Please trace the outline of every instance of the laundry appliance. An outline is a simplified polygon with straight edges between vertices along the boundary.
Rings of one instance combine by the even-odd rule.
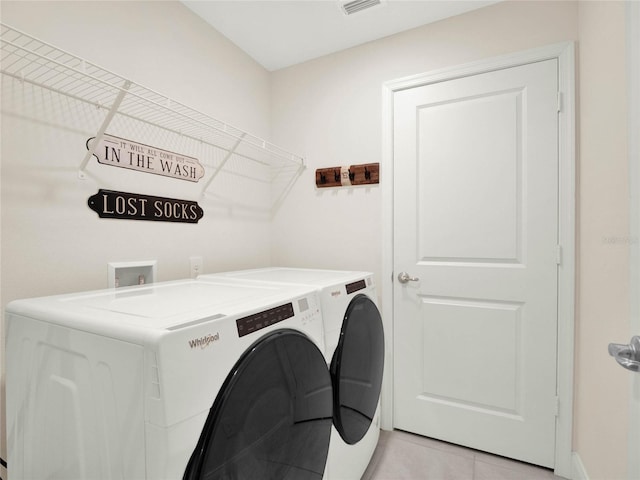
[[[199,276],[203,280],[214,280],[224,277],[246,284],[303,285],[315,288],[319,294],[324,326],[326,357],[330,367],[334,392],[334,427],[332,431],[328,462],[324,480],[355,480],[360,479],[371,459],[379,437],[379,404],[384,362],[384,335],[382,321],[377,305],[375,284],[371,273],[365,272],[286,268],[277,267],[229,272]]]
[[[307,287],[284,285],[230,285],[226,282],[186,280],[141,286],[15,301],[7,306],[6,394],[7,398],[8,460],[10,479],[217,479],[321,480],[326,465],[332,424],[332,384],[324,353],[323,325],[316,291]]]

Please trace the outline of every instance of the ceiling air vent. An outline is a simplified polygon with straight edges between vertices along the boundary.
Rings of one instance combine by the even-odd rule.
[[[351,15],[362,11],[367,9],[381,5],[382,1],[380,0],[352,0],[341,4],[343,12],[347,15]]]

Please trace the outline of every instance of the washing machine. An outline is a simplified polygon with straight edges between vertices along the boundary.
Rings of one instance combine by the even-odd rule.
[[[6,309],[6,384],[8,448],[8,472],[11,479],[222,479],[321,480],[326,465],[332,424],[332,384],[325,360],[323,326],[317,292],[307,287],[267,285],[231,285],[226,282],[187,280],[11,302]]]
[[[247,284],[309,285],[318,291],[323,318],[325,334],[325,355],[331,371],[334,393],[334,427],[332,431],[328,462],[324,480],[356,480],[360,479],[371,459],[379,438],[379,404],[384,362],[384,335],[382,321],[377,305],[375,284],[371,273],[362,272],[289,268],[278,267],[230,272],[199,276],[203,280],[214,280],[223,277]]]

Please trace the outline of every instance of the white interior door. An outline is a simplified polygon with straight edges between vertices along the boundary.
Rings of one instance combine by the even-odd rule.
[[[558,67],[556,59],[411,88],[394,94],[394,423],[397,428],[550,467],[554,467],[556,411],[558,212]],[[397,278],[404,271],[410,279],[402,284]]]

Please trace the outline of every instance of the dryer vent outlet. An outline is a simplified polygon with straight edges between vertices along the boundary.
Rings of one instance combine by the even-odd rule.
[[[382,0],[354,0],[346,2],[340,2],[343,13],[348,16],[371,8],[381,6],[382,4]]]

